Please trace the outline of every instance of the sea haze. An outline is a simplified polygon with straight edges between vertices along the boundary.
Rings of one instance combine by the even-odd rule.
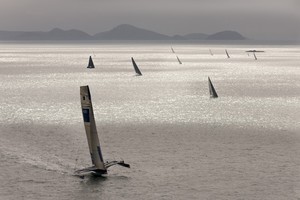
[[[1,110],[0,121],[0,199],[131,199],[232,199],[283,200],[300,198],[299,156],[300,128],[300,46],[248,45],[184,44],[118,43],[31,43],[2,43],[0,53],[0,106]],[[87,178],[83,179],[73,176],[73,171],[91,165],[81,112],[79,89],[80,85],[89,85],[91,92],[97,126],[104,159],[123,159],[131,165],[131,169],[116,167],[110,169],[106,178]],[[217,99],[210,99],[208,89],[208,76],[210,77],[219,96]],[[144,76],[137,77],[134,73],[130,57],[134,58]],[[251,49],[261,50],[265,53],[256,53],[258,60],[254,60],[253,55],[244,52]],[[89,55],[93,58],[96,69],[87,69]],[[229,52],[231,58],[226,58],[225,49]],[[177,61],[176,55],[182,62],[181,66]],[[171,52],[171,45],[175,52]]]

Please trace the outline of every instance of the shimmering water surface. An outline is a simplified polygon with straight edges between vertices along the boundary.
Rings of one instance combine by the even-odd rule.
[[[1,111],[0,120],[0,199],[183,199],[300,199],[300,193],[300,123],[300,46],[280,46],[173,44],[174,54],[169,44],[152,44],[148,43],[130,44],[123,43],[75,44],[68,43],[58,44],[35,44],[2,43],[0,51],[0,107]],[[131,169],[117,167],[111,168],[106,178],[86,178],[82,180],[72,175],[74,170],[91,165],[81,114],[79,91],[81,85],[90,85],[94,109],[104,159],[123,159],[131,165]],[[207,77],[210,77],[219,95],[218,99],[209,99]],[[134,57],[144,76],[135,77],[130,57]],[[258,60],[254,60],[253,55],[244,52],[250,49],[264,50],[264,53],[256,53]],[[86,69],[89,55],[92,55],[96,69]],[[182,66],[177,62],[176,55],[182,60]],[[232,58],[226,58],[225,47]],[[210,55],[209,48],[214,55]]]

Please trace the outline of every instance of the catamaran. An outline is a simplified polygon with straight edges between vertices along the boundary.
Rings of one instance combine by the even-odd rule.
[[[218,98],[218,96],[214,87],[209,77],[208,78],[208,84],[209,88],[210,98]]]
[[[131,58],[134,69],[136,73],[136,76],[142,76],[142,74],[134,60],[132,56]]]
[[[89,58],[89,62],[87,68],[95,68],[91,55]]]
[[[75,171],[75,175],[81,177],[85,177],[83,176],[88,175],[101,176],[107,174],[107,169],[112,166],[117,165],[119,165],[125,167],[130,168],[130,165],[125,163],[122,159],[122,161],[106,161],[105,163],[102,154],[99,140],[95,122],[92,104],[91,96],[89,88],[89,86],[81,86],[80,89],[81,106],[82,110],[84,124],[88,143],[91,158],[92,162],[93,165],[90,167],[82,169]]]
[[[247,50],[249,51],[245,51],[248,52],[266,52],[262,50]]]

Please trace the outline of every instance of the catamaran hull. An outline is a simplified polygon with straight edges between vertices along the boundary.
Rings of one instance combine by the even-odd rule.
[[[84,178],[86,176],[93,176],[98,177],[107,175],[107,170],[94,169],[88,168],[84,168],[86,169],[83,169],[75,171],[74,175],[80,177],[80,178]]]
[[[80,178],[83,179],[86,177],[99,177],[106,178],[107,176],[107,174],[102,174],[91,172],[92,173],[80,174],[75,174],[73,175]]]

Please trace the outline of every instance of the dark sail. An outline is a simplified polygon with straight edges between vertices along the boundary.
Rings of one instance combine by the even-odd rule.
[[[229,59],[230,57],[226,49],[225,50],[226,54]]]
[[[87,68],[95,68],[91,55],[89,58],[89,62]]]
[[[136,75],[141,76],[142,74],[139,69],[133,58],[131,57],[132,62],[134,69],[136,73]]]
[[[179,63],[179,64],[183,64],[182,63],[178,56],[176,56]]]
[[[255,52],[253,52],[253,54],[256,61],[257,59]]]
[[[213,56],[213,54],[210,48],[209,50],[211,55]]]
[[[171,47],[172,53],[175,53],[174,49]]]
[[[218,96],[214,87],[209,77],[208,76],[208,81],[210,96],[212,98],[218,98]]]

